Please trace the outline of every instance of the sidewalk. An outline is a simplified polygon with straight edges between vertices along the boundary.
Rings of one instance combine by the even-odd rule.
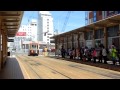
[[[19,64],[15,57],[8,57],[6,63],[4,67],[0,72],[0,79],[24,79],[24,77]]]

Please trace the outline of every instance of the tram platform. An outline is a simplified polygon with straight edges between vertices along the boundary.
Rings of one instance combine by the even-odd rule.
[[[107,61],[107,64],[101,63],[98,62],[98,59],[96,63],[94,63],[91,61],[84,61],[76,59],[62,58],[63,57],[53,56],[48,56],[46,57],[54,58],[60,60],[65,60],[79,63],[93,66],[102,68],[111,70],[118,71],[120,72],[120,64],[119,66],[117,62],[117,65],[113,65],[112,62],[113,61]]]
[[[7,57],[7,59],[5,65],[1,71],[0,72],[0,79],[25,79],[25,77],[22,69],[20,64],[14,56],[11,56]]]

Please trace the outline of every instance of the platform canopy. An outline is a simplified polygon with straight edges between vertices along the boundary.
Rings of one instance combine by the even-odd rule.
[[[88,25],[81,27],[75,29],[61,34],[57,35],[56,35],[50,38],[52,38],[63,37],[67,35],[75,34],[85,32],[94,30],[98,30],[102,28],[107,27],[114,26],[120,24],[120,14],[116,14],[118,15],[114,15],[104,19],[98,21]]]
[[[24,11],[0,11],[0,16],[1,24],[2,28],[1,26],[2,30],[4,30],[5,31],[8,37],[14,37],[18,31],[21,23]]]

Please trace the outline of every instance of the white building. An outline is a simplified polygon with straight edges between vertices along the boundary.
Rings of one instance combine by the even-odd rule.
[[[34,41],[37,41],[37,20],[36,19],[32,19],[28,26],[26,27],[28,28],[27,31],[28,29],[27,33],[27,37],[31,38],[33,42]]]
[[[37,39],[38,41],[42,41],[46,42],[47,45],[53,44],[51,43],[50,42],[51,39],[49,38],[52,37],[54,33],[53,26],[53,19],[51,13],[48,11],[39,11],[38,16],[38,25],[37,32],[38,38]]]
[[[22,48],[21,45],[23,41],[37,41],[37,20],[36,19],[32,19],[28,24],[29,25],[21,25],[21,26],[18,31],[18,32],[15,37],[14,40],[14,46],[19,50]]]

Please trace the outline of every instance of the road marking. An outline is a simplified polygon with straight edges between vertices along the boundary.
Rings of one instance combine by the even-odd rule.
[[[20,65],[24,70],[29,80],[30,79],[31,79],[28,73],[25,68],[22,64],[22,62],[20,62],[19,60],[17,61],[21,64]],[[18,59],[18,58],[16,56],[16,59]],[[22,72],[24,73],[23,70]]]

